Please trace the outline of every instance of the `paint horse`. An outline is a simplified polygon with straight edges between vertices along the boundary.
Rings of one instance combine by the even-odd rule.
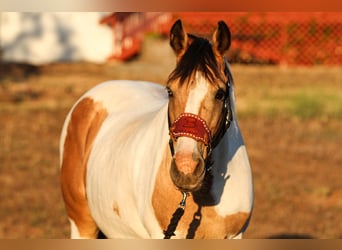
[[[96,238],[101,232],[108,238],[191,238],[199,239],[241,238],[249,222],[253,205],[253,190],[251,170],[246,150],[235,113],[233,85],[233,81],[229,66],[224,56],[231,43],[230,31],[224,22],[220,21],[212,36],[212,41],[186,33],[180,20],[173,24],[170,33],[170,44],[176,55],[176,67],[169,77],[166,88],[159,84],[141,81],[118,80],[105,82],[95,87],[83,95],[77,102],[67,116],[62,132],[60,144],[61,176],[61,189],[70,223],[72,238]],[[177,210],[182,212],[176,216]]]

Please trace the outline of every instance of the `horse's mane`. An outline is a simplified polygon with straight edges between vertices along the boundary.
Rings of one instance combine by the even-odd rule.
[[[207,39],[194,36],[189,34],[189,39],[193,40],[182,57],[181,58],[173,72],[169,75],[168,82],[173,81],[179,79],[181,83],[183,83],[192,76],[196,71],[200,71],[209,82],[213,83],[216,78],[222,78],[217,63],[212,47],[211,43]]]

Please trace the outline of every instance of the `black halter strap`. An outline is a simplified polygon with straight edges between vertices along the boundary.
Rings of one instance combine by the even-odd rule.
[[[224,136],[226,132],[229,128],[232,122],[233,118],[230,99],[230,89],[233,83],[233,79],[227,63],[226,64],[225,69],[225,73],[227,77],[226,88],[226,95],[224,100],[224,104],[222,112],[223,113],[222,118],[220,122],[221,123],[217,132],[213,138],[210,150],[209,151],[205,160],[205,166],[207,171],[210,171],[213,164],[214,163],[212,159],[212,149],[214,149],[219,143]]]
[[[230,96],[230,89],[233,83],[233,79],[227,63],[226,62],[225,69],[225,73],[227,77],[226,88],[226,95],[224,100],[224,104],[222,112],[223,113],[220,126],[217,133],[216,134],[213,139],[212,146],[212,148],[215,148],[219,143],[228,129],[229,129],[231,123],[233,119]]]

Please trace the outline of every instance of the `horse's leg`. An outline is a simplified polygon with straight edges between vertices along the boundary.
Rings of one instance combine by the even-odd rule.
[[[68,125],[65,132],[66,133],[64,142],[61,169],[61,183],[62,193],[66,209],[71,225],[71,238],[97,238],[99,230],[89,210],[86,192],[86,171],[88,159],[94,139],[103,121],[107,115],[107,112],[89,98],[85,98],[79,102],[72,112]]]
[[[77,167],[71,168],[67,161],[63,161],[62,174],[61,176],[62,180],[62,192],[64,200],[67,213],[69,218],[71,229],[71,238],[97,238],[98,228],[89,211],[88,204],[84,190],[84,185],[83,178],[76,178],[68,172],[74,170],[75,175]]]
[[[86,196],[85,191],[83,174],[79,174],[78,173],[79,177],[75,175],[79,172],[76,170],[83,166],[77,165],[77,158],[72,162],[65,159],[63,162],[61,177],[62,191],[63,196],[67,213],[69,218],[71,231],[71,238],[97,238],[98,228],[90,213]]]

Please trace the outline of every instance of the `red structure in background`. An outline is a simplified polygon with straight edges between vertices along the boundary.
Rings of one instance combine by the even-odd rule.
[[[137,54],[140,50],[142,41],[146,32],[153,32],[163,34],[168,34],[172,17],[172,13],[150,12],[115,12],[107,16],[106,16],[100,20],[100,24],[104,24],[110,26],[113,32],[113,51],[108,60],[127,60],[131,58]]]
[[[246,63],[277,64],[302,65],[312,65],[319,64],[342,65],[342,14],[329,12],[317,13],[312,12],[306,13],[273,12],[275,13],[235,12],[230,13],[220,12],[216,13],[206,12],[202,13],[194,12],[168,13],[114,13],[102,19],[101,23],[110,25],[113,30],[113,53],[109,59],[125,60],[138,53],[145,32],[151,31],[167,35],[172,24],[178,18],[182,19],[189,33],[207,36],[215,29],[218,20],[224,20],[230,28],[232,35],[232,46],[227,56],[231,62]]]

